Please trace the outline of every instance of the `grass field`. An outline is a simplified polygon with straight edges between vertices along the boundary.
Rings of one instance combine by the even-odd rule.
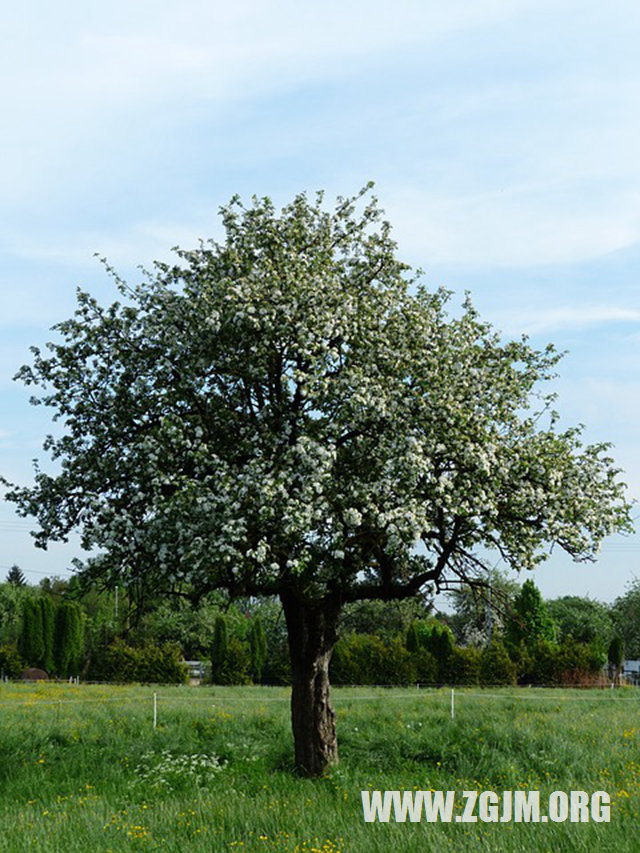
[[[276,688],[186,688],[0,684],[0,851],[81,851],[208,851],[304,851],[308,853],[403,853],[407,851],[640,851],[640,694],[632,690],[598,691],[514,689],[456,691],[455,721],[450,718],[450,691],[362,689],[334,689],[339,731],[341,765],[320,781],[301,780],[292,774],[288,690]],[[364,823],[360,791],[364,789],[483,790],[541,790],[541,804],[552,790],[608,791],[612,799],[611,823],[380,823]],[[153,692],[158,694],[157,727],[153,727]]]

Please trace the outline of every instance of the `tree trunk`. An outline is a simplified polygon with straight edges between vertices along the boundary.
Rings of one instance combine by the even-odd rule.
[[[339,612],[339,605],[327,599],[317,602],[305,602],[294,592],[287,591],[280,594],[286,620],[292,669],[292,686],[291,709],[296,769],[301,774],[314,777],[322,775],[328,767],[337,763],[338,755],[334,712],[330,701],[329,663],[337,637],[337,623]]]

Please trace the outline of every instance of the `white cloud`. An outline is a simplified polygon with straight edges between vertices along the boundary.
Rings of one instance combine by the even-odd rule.
[[[558,331],[573,331],[589,329],[614,323],[640,323],[640,309],[608,305],[588,305],[575,304],[551,306],[546,308],[529,308],[504,312],[494,311],[494,323],[506,333],[511,334],[521,333],[532,334],[546,333]]]
[[[423,264],[511,265],[558,263],[599,256],[640,239],[640,183],[637,165],[640,124],[633,106],[639,95],[638,73],[616,55],[616,22],[631,25],[632,10],[615,1],[604,16],[586,11],[576,2],[484,0],[443,4],[366,2],[312,6],[295,2],[214,4],[199,0],[180,6],[160,0],[130,4],[120,1],[98,10],[73,1],[61,9],[40,3],[40,14],[14,7],[0,68],[0,91],[4,106],[3,169],[0,199],[5,198],[7,229],[24,210],[27,223],[43,209],[54,217],[78,204],[78,219],[101,217],[101,190],[120,188],[123,224],[144,243],[144,227],[134,223],[163,216],[139,209],[130,220],[128,198],[137,202],[170,171],[194,175],[178,186],[186,208],[199,176],[207,173],[207,133],[228,137],[223,163],[212,163],[209,172],[239,167],[233,152],[241,151],[239,173],[273,169],[275,158],[307,158],[306,175],[342,176],[366,167],[384,190],[380,195],[401,240]],[[350,85],[354,100],[300,119],[293,102],[280,123],[257,131],[236,122],[243,105],[276,103],[306,89]],[[42,240],[47,223],[39,220],[37,242],[48,257],[86,262],[86,248],[68,236],[75,223],[64,222],[65,234]],[[589,38],[603,41],[596,62],[590,61]],[[175,235],[192,230],[173,213],[165,219],[176,224]],[[10,252],[20,254],[25,235],[11,241]],[[109,222],[111,241],[119,243],[118,229]],[[84,244],[108,252],[103,240]],[[168,141],[177,134],[177,159]],[[194,162],[184,147],[194,144]],[[390,82],[385,90],[383,76],[388,67]]]
[[[27,345],[48,340],[47,326],[73,313],[76,283],[108,302],[114,289],[91,253],[103,253],[128,280],[136,264],[169,257],[171,245],[190,247],[219,228],[215,209],[233,192],[273,194],[278,204],[289,192],[326,186],[328,204],[336,192],[351,193],[372,177],[405,257],[417,265],[467,269],[484,282],[495,325],[513,333],[565,330],[589,350],[589,364],[574,364],[561,399],[564,411],[592,423],[598,434],[615,439],[638,494],[637,440],[639,388],[620,379],[635,357],[628,327],[623,341],[615,326],[640,320],[634,275],[625,271],[616,293],[576,296],[579,285],[553,290],[543,270],[523,276],[537,293],[520,292],[517,284],[490,284],[490,269],[565,264],[563,283],[573,280],[571,262],[583,262],[640,242],[640,119],[636,106],[640,93],[636,38],[640,6],[617,0],[603,5],[567,0],[459,0],[435,4],[419,0],[301,3],[296,0],[170,3],[166,0],[88,4],[74,0],[56,5],[38,0],[4,10],[0,79],[3,114],[3,158],[0,167],[0,215],[2,246],[0,382],[15,388],[8,378],[28,357]],[[2,393],[14,425],[13,436],[0,436],[3,474],[27,480],[28,460],[49,428],[44,411],[27,407],[28,389]],[[615,383],[594,379],[595,361],[605,357]]]
[[[87,10],[86,4],[67,3],[64,10],[41,3],[39,14],[32,6],[20,13],[15,7],[0,61],[0,92],[3,102],[3,196],[18,204],[44,188],[58,185],[62,163],[65,180],[73,184],[74,172],[93,155],[97,169],[107,168],[120,142],[140,125],[140,134],[129,142],[139,146],[147,129],[146,146],[183,121],[196,121],[205,114],[223,114],[228,107],[236,110],[243,101],[290,93],[307,86],[342,80],[396,56],[402,62],[407,55],[426,56],[445,49],[456,34],[477,30],[481,33],[531,7],[533,3],[480,0],[471,6],[463,0],[443,4],[364,2],[345,4],[334,1],[317,6],[292,1],[264,5],[251,0],[233,4],[194,2],[180,6],[165,2],[126,4],[119,0],[100,12]]]
[[[65,17],[52,7],[41,4],[40,23],[34,26],[34,6],[24,10],[25,19],[14,11],[14,32],[4,49],[4,88],[16,103],[27,93],[42,103],[52,97],[56,102],[83,101],[103,95],[117,97],[119,103],[137,101],[150,96],[158,101],[178,91],[187,97],[195,95],[223,101],[236,100],[238,95],[263,92],[268,88],[339,76],[355,63],[371,65],[385,56],[413,47],[427,47],[457,32],[489,27],[493,22],[508,19],[532,3],[501,0],[480,0],[471,6],[463,0],[435,5],[403,0],[393,5],[380,1],[343,3],[331,0],[320,7],[288,0],[271,5],[249,0],[232,4],[207,3],[202,0],[179,6],[173,3],[127,4],[115,1],[106,13],[90,15],[85,4],[68,4]]]
[[[397,190],[384,195],[385,207],[400,243],[414,257],[420,257],[422,265],[435,264],[462,266],[497,266],[510,267],[568,263],[596,258],[640,242],[640,192],[634,190],[611,192],[602,197],[579,186],[546,185],[542,182],[536,186],[513,186],[502,191],[491,191],[470,195],[430,194],[427,188]]]
[[[139,265],[149,267],[154,260],[168,261],[177,259],[172,250],[175,245],[187,249],[195,248],[201,239],[222,238],[222,228],[216,206],[192,208],[189,216],[179,220],[140,219],[126,222],[123,227],[110,226],[102,228],[84,229],[81,224],[73,230],[53,230],[48,235],[33,234],[18,230],[10,234],[5,255],[13,263],[31,263],[51,270],[50,275],[42,274],[23,285],[12,284],[9,280],[1,286],[0,326],[55,318],[50,322],[58,321],[61,308],[75,303],[75,286],[85,287],[87,278],[93,287],[96,282],[105,282],[109,279],[99,260],[103,256],[117,271],[125,276],[134,271],[137,277]],[[51,280],[64,281],[65,274],[69,276],[64,285],[51,286]],[[29,300],[24,299],[25,288],[29,294]],[[65,292],[67,298],[60,300],[61,292]]]

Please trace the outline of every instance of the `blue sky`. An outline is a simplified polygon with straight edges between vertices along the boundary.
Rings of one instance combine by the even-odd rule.
[[[556,384],[563,424],[586,423],[588,441],[612,440],[632,498],[640,498],[640,378],[638,352],[640,341],[640,67],[637,46],[640,6],[630,1],[588,4],[562,0],[447,2],[260,3],[248,0],[230,5],[195,0],[179,5],[159,0],[94,6],[73,2],[55,6],[38,1],[4,11],[0,80],[3,109],[3,153],[0,166],[0,474],[25,483],[49,425],[47,412],[28,405],[29,392],[11,379],[32,346],[46,342],[52,324],[72,314],[78,284],[106,301],[116,296],[93,253],[103,254],[130,281],[137,277],[136,267],[170,255],[170,247],[221,234],[216,211],[233,193],[266,195],[283,204],[301,190],[325,189],[328,197],[352,194],[372,178],[405,260],[425,270],[426,282],[470,293],[481,314],[509,336],[529,332],[534,343],[568,350]],[[576,565],[557,553],[534,576],[544,595],[587,594],[610,602],[639,571],[640,537],[608,539],[597,565]],[[0,503],[0,577],[16,562],[34,583],[47,574],[65,575],[78,543],[37,551],[27,535],[31,526]]]

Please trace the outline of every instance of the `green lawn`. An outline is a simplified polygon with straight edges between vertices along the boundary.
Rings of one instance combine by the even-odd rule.
[[[406,851],[639,851],[640,840],[640,694],[632,690],[599,691],[513,689],[456,691],[456,720],[450,720],[450,691],[359,689],[334,689],[342,764],[318,782],[300,779],[292,774],[288,690],[276,688],[186,688],[0,684],[0,850],[98,853],[102,851],[297,851],[399,853]],[[438,790],[541,790],[541,803],[554,790],[608,791],[612,798],[611,822],[526,824],[504,823],[364,823],[360,790]],[[158,726],[153,728],[153,693],[158,693]]]

